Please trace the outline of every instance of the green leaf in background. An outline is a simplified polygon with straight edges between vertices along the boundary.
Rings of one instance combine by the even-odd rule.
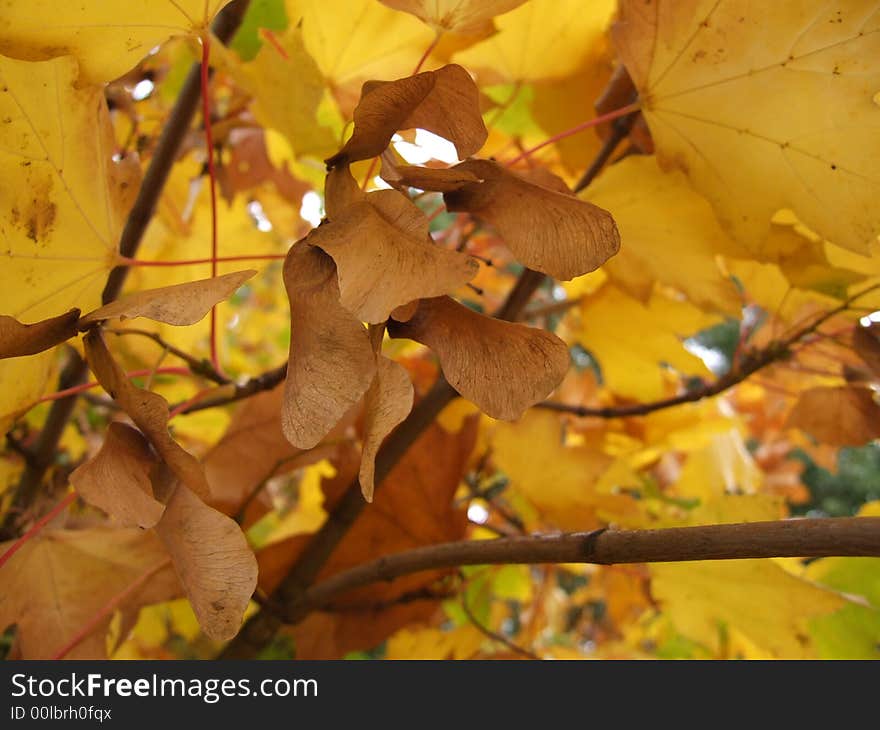
[[[261,28],[276,31],[284,31],[288,25],[288,19],[283,0],[252,0],[241,25],[230,46],[240,57],[244,61],[252,60],[257,54],[264,41],[259,32]]]

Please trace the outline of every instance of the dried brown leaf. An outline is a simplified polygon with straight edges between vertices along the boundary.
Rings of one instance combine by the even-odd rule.
[[[464,254],[437,246],[428,241],[426,217],[406,197],[395,191],[381,191],[386,194],[370,194],[370,202],[353,203],[331,221],[313,231],[305,240],[309,245],[318,247],[331,256],[336,264],[341,305],[360,319],[372,323],[384,322],[395,308],[421,297],[435,296],[453,291],[474,277],[478,269],[477,262]]]
[[[116,318],[132,318],[143,317],[156,321],[179,326],[193,325],[203,319],[214,305],[230,296],[240,287],[242,283],[256,274],[256,270],[245,270],[216,277],[138,292],[103,306],[85,315],[80,321],[81,328],[99,321]]]
[[[390,336],[413,339],[430,347],[437,353],[445,377],[460,394],[473,402],[489,415],[502,420],[517,420],[526,409],[547,397],[563,378],[569,366],[569,351],[564,342],[549,332],[483,316],[446,296],[421,301],[415,315],[406,323],[389,321]]]
[[[439,192],[447,192],[456,190],[468,183],[477,183],[481,180],[473,173],[455,167],[451,168],[434,168],[406,165],[399,165],[394,168],[394,175],[393,182],[423,190],[427,190]]]
[[[0,359],[26,356],[36,354],[63,342],[77,334],[77,323],[79,319],[80,309],[72,309],[67,313],[31,324],[24,324],[10,316],[0,314]]]
[[[110,601],[115,599],[146,573],[159,568],[140,588],[128,594],[118,606],[122,613],[124,626],[130,626],[140,607],[180,596],[180,585],[170,565],[160,568],[167,555],[156,535],[134,528],[110,528],[103,527],[79,530],[44,530],[26,543],[0,570],[0,630],[14,624],[17,628],[17,646],[23,659],[50,659],[80,632]],[[108,615],[66,656],[70,659],[104,659],[107,655],[107,632],[112,616]],[[12,543],[2,543],[0,554],[10,547]]]
[[[237,523],[232,519],[204,503],[189,488],[175,481],[162,518],[155,529],[172,558],[174,566],[202,629],[211,639],[224,640],[232,638],[239,630],[244,612],[256,587],[258,570],[256,559]]]
[[[168,430],[169,410],[167,401],[161,396],[133,385],[119,366],[113,359],[99,330],[91,330],[84,338],[86,356],[90,367],[100,384],[129,416],[148,439],[159,455],[169,466],[183,483],[204,499],[210,498],[210,489],[201,466],[197,459],[179,445],[171,436]]]
[[[122,526],[147,528],[152,527],[158,522],[164,511],[164,505],[154,498],[150,475],[159,460],[152,452],[147,441],[139,431],[123,423],[116,422],[110,424],[105,440],[98,453],[71,473],[69,481],[83,499],[117,519]]]
[[[798,428],[808,433],[820,442],[840,447],[849,446],[861,446],[873,439],[880,438],[880,407],[875,403],[871,389],[856,387],[817,387],[804,392],[789,415],[787,426]]]
[[[349,165],[340,165],[329,170],[325,179],[324,200],[324,207],[327,218],[332,220],[351,204],[364,200],[366,196],[352,175]]]
[[[479,111],[479,91],[468,73],[459,65],[451,64],[434,71],[428,71],[391,82],[373,81],[364,84],[361,99],[354,112],[354,133],[340,152],[325,161],[331,167],[380,155],[389,144],[394,133],[400,130],[414,128],[426,129],[453,142],[461,159],[470,156],[481,148],[488,134]]]
[[[399,322],[407,322],[413,317],[418,309],[419,304],[418,300],[414,300],[414,301],[396,308],[391,313],[391,318]]]
[[[283,274],[291,311],[291,334],[289,363],[285,385],[282,418],[283,433],[291,443],[301,449],[309,449],[318,444],[360,398],[371,384],[375,371],[375,358],[366,329],[353,315],[340,304],[336,270],[333,259],[321,250],[301,243],[292,248],[286,259]],[[327,224],[316,230],[331,226]]]
[[[364,434],[359,479],[363,495],[367,502],[373,502],[375,458],[381,444],[394,428],[402,422],[411,411],[413,403],[413,387],[407,372],[399,363],[379,355],[377,359],[376,375],[365,397]]]
[[[876,324],[872,324],[867,327],[857,326],[854,333],[853,340],[853,345],[856,352],[869,369],[875,378],[880,378],[880,339],[877,338],[880,333],[880,325]]]
[[[596,269],[617,252],[620,245],[619,233],[611,215],[601,208],[554,189],[528,181],[494,162],[483,160],[469,160],[452,168],[472,173],[481,179],[482,183],[471,183],[444,194],[447,209],[454,212],[466,211],[492,224],[520,263],[557,279],[568,280]]]

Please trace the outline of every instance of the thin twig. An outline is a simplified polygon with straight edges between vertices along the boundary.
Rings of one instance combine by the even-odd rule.
[[[213,398],[207,397],[189,405],[178,412],[187,414],[203,410],[222,406],[251,397],[261,392],[273,389],[285,379],[287,370],[287,362],[282,365],[252,378],[241,384],[236,384],[230,394],[229,390],[231,384],[218,388],[223,394]],[[175,404],[171,409],[178,409],[182,404]]]
[[[47,513],[34,523],[32,527],[9,547],[0,557],[0,568],[19,550],[31,539],[37,535],[42,529],[46,525],[73,503],[77,497],[76,492],[70,492]]]
[[[584,301],[585,297],[579,296],[559,301],[555,301],[539,306],[532,307],[527,309],[523,312],[522,319],[527,320],[559,314],[566,312],[567,310],[579,305]]]
[[[461,592],[461,603],[463,611],[473,626],[490,639],[501,644],[513,652],[521,655],[533,660],[540,660],[541,658],[531,651],[520,646],[501,634],[494,631],[477,619],[470,607],[467,600],[467,590]]]
[[[163,560],[146,570],[120,592],[115,595],[94,614],[74,635],[68,642],[53,655],[52,660],[61,660],[97,629],[99,625],[111,615],[119,605],[147,582],[153,576],[170,564],[170,558],[164,558]]]
[[[605,141],[596,157],[573,188],[573,192],[578,193],[585,189],[599,173],[621,141],[628,136],[636,117],[636,113],[631,113],[613,121],[610,135]]]
[[[745,351],[728,374],[715,381],[674,396],[647,403],[596,408],[548,401],[538,403],[533,407],[584,417],[610,419],[644,415],[687,403],[695,402],[718,395],[745,380],[760,370],[791,355],[793,347],[816,332],[817,328],[835,316],[847,310],[851,303],[879,288],[880,284],[875,284],[853,295],[840,305],[816,317],[812,323],[780,340],[773,341],[764,348],[756,351]]]
[[[105,332],[117,335],[135,335],[145,337],[152,340],[169,353],[184,361],[194,373],[198,374],[220,385],[226,385],[232,381],[217,371],[209,361],[199,359],[167,342],[157,333],[145,330],[133,328],[105,328]]]

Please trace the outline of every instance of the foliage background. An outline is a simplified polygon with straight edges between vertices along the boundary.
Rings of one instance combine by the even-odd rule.
[[[462,398],[449,405],[409,451],[325,567],[322,577],[391,552],[450,540],[547,531],[710,524],[804,516],[880,515],[880,454],[876,411],[859,420],[835,401],[793,417],[805,392],[870,387],[880,375],[880,347],[870,314],[880,307],[876,291],[846,305],[850,296],[880,282],[876,206],[855,209],[878,189],[876,175],[837,181],[773,156],[765,135],[802,140],[809,155],[842,168],[879,150],[847,127],[877,129],[877,97],[853,101],[866,85],[880,94],[877,3],[830,3],[858,27],[832,60],[821,55],[814,69],[725,87],[712,73],[751,66],[757,46],[798,56],[799,17],[833,13],[822,3],[781,1],[764,24],[767,38],[732,25],[735,14],[763,14],[750,3],[729,0],[712,20],[728,40],[714,66],[693,51],[669,90],[659,81],[605,169],[579,196],[612,212],[621,233],[621,252],[600,269],[567,282],[544,281],[521,316],[526,323],[553,331],[569,345],[573,365],[550,399],[571,407],[561,412],[535,408],[513,423],[493,420]],[[620,11],[612,0],[445,3],[357,0],[253,0],[229,47],[212,42],[210,97],[217,170],[219,253],[218,274],[254,267],[258,273],[216,308],[218,362],[235,383],[277,367],[287,359],[290,329],[281,258],[323,217],[324,160],[343,146],[364,81],[397,79],[452,62],[467,68],[480,90],[480,112],[490,133],[479,156],[515,163],[518,172],[551,171],[573,188],[615,130],[611,122],[580,130],[579,125],[629,102],[602,97],[622,63],[608,30]],[[880,562],[874,558],[779,559],[690,564],[479,566],[403,579],[359,590],[281,631],[263,657],[332,658],[877,658],[880,641]],[[3,312],[27,322],[98,305],[127,210],[191,65],[201,58],[200,36],[222,4],[152,2],[80,18],[63,42],[33,20],[53,4],[44,0],[0,28],[3,82],[22,96],[0,108],[17,123],[23,109],[31,137],[2,137]],[[50,656],[100,613],[101,619],[69,655],[168,659],[216,656],[221,644],[206,637],[167,565],[159,571],[138,541],[99,510],[79,501],[3,565],[0,607],[8,656],[21,656],[21,631],[43,636],[30,656]],[[172,436],[203,463],[214,507],[239,521],[260,565],[257,599],[269,596],[356,473],[365,426],[356,408],[314,450],[295,449],[279,430],[280,387],[233,405],[174,415]],[[211,199],[203,123],[189,130],[136,256],[138,262],[202,262],[130,268],[127,293],[211,277]],[[0,495],[8,512],[30,447],[46,422],[73,341],[42,354],[0,362],[0,419],[9,435],[0,460]],[[455,297],[478,313],[495,313],[522,271],[491,226],[444,210],[441,194],[413,192],[437,244],[491,260]],[[111,422],[124,418],[99,387],[78,399],[41,488],[20,524],[23,531],[67,492],[71,471],[99,450]],[[155,371],[134,381],[178,405],[215,387],[154,340],[128,333],[107,340],[125,371]],[[578,409],[616,408],[662,400],[726,377],[744,361],[844,302],[843,310],[760,371],[716,397],[625,418],[579,417]],[[422,130],[401,130],[392,145],[398,160],[440,168],[458,160],[453,146]],[[431,351],[411,340],[386,339],[382,353],[405,366],[421,399],[440,372]],[[211,359],[210,317],[190,327],[134,322],[195,359]],[[710,123],[671,125],[663,94],[674,100],[703,85],[711,92],[693,102]],[[716,165],[737,180],[758,170],[762,185],[719,186],[710,173]],[[352,164],[355,180],[387,187],[372,160]],[[694,1],[679,20],[683,34],[706,9]],[[430,12],[435,5],[477,10],[478,19]],[[807,121],[822,117],[828,127],[816,139]],[[46,158],[53,166],[45,176],[27,161]],[[792,175],[814,195],[806,206]],[[872,232],[853,244],[857,224]]]

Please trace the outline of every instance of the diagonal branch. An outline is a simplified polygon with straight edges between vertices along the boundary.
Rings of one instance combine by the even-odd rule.
[[[819,327],[837,315],[849,310],[855,301],[880,288],[880,284],[874,284],[852,295],[839,305],[815,317],[812,321],[788,336],[770,343],[763,349],[749,352],[724,376],[711,383],[687,391],[676,396],[651,402],[598,408],[547,401],[536,404],[536,408],[571,414],[580,417],[593,417],[607,419],[646,415],[654,412],[686,403],[695,402],[718,395],[742,382],[763,368],[786,359],[791,355],[793,347],[817,332]]]

